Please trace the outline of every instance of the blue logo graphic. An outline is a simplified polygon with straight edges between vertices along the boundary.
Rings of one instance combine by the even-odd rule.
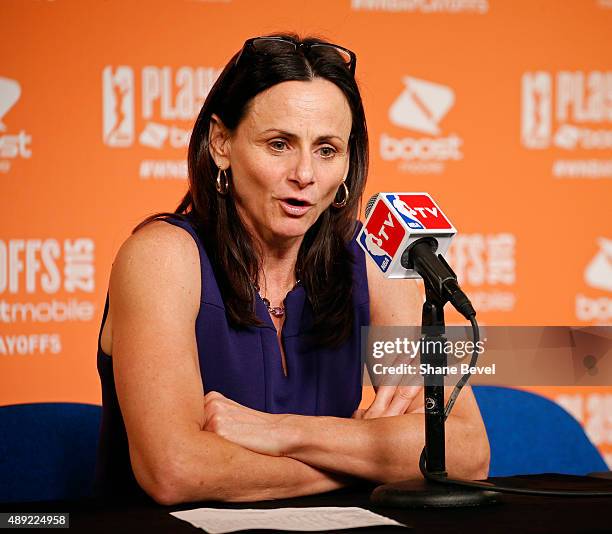
[[[396,195],[390,194],[385,196],[409,228],[418,230],[425,229],[422,223],[415,218],[416,212],[410,208],[407,204]]]
[[[386,272],[391,262],[391,257],[382,249],[383,240],[372,233],[368,233],[367,229],[364,227],[359,237],[359,240],[361,244],[378,266],[382,272]]]

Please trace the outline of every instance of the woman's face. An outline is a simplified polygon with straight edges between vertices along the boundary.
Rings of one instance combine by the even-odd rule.
[[[244,117],[229,140],[229,163],[231,167],[233,193],[239,213],[249,229],[263,242],[273,246],[284,246],[301,239],[323,211],[330,206],[342,181],[346,178],[349,165],[349,139],[352,119],[349,105],[341,90],[332,83],[320,77],[309,81],[291,81],[280,83],[257,95],[250,104]]]

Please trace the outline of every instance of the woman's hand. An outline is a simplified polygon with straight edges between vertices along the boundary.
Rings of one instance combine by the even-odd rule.
[[[204,423],[203,430],[212,432],[228,440],[260,454],[265,454],[271,456],[282,456],[284,449],[283,437],[284,433],[280,432],[280,422],[287,417],[286,415],[265,413],[244,406],[215,391],[211,391],[204,396]]]
[[[358,409],[353,413],[352,417],[358,419],[365,419],[401,415],[408,412],[411,405],[418,394],[422,394],[422,386],[407,386],[386,385],[380,386],[376,389],[376,397],[368,409]]]

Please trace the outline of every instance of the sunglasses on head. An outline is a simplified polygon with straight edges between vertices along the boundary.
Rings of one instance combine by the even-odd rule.
[[[286,46],[287,52],[296,52],[301,49],[305,53],[314,48],[323,52],[328,51],[343,61],[353,76],[355,75],[356,57],[355,53],[341,46],[330,43],[313,42],[309,43],[296,42],[285,37],[277,36],[271,36],[267,37],[257,37],[246,40],[235,62],[236,66],[245,52],[258,53],[266,54],[272,51],[277,52]]]

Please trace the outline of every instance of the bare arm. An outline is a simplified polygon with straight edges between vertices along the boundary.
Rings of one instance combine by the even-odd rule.
[[[315,420],[311,417],[288,416],[283,425],[284,455],[323,469],[340,469],[344,473],[377,481],[388,482],[421,477],[418,465],[421,452],[424,445],[424,417],[422,413],[408,413],[401,415],[360,420],[325,417]],[[472,479],[485,479],[488,471],[488,446],[484,429],[473,413],[477,408],[471,391],[463,391],[446,423],[446,460],[447,470],[451,476]]]
[[[424,399],[422,387],[399,386],[381,386],[376,388],[376,397],[372,404],[364,413],[356,414],[361,421],[324,419],[320,424],[306,418],[289,417],[286,423],[285,454],[315,466],[332,468],[333,465],[343,465],[343,472],[374,480],[391,481],[421,477],[418,462],[424,443]],[[490,453],[485,427],[470,387],[464,387],[446,423],[446,466],[451,476],[476,479],[487,478]],[[384,278],[371,261],[366,260],[370,300],[371,324],[375,326],[411,326],[421,324],[422,293],[416,280],[389,280]],[[447,400],[453,388],[447,387],[444,394]],[[342,432],[332,431],[330,427],[341,428]]]
[[[194,327],[199,308],[201,287],[199,255],[195,242],[184,230],[163,222],[153,222],[129,238],[122,246],[113,265],[110,284],[110,302],[113,318],[112,353],[117,394],[127,431],[132,468],[139,484],[156,501],[163,504],[209,499],[235,501],[279,498],[331,490],[346,484],[346,478],[304,464],[294,459],[268,456],[251,451],[203,429],[202,388]]]
[[[268,426],[258,426],[262,416],[214,393],[208,393],[207,427],[233,441],[253,450],[267,454],[290,457],[314,466],[376,481],[387,482],[420,477],[418,462],[424,443],[423,388],[396,388],[392,386],[381,386],[371,407],[357,418],[351,419],[286,415],[281,419],[263,416]],[[489,447],[485,429],[475,400],[470,388],[464,388],[446,423],[446,436],[447,470],[451,476],[476,479],[486,478],[489,464]],[[372,325],[416,325],[420,320],[421,298],[415,281],[386,280],[370,268],[368,262]],[[445,388],[447,398],[453,388]]]
[[[365,419],[347,419],[332,417],[267,414],[246,408],[216,392],[209,392],[205,398],[205,427],[223,437],[253,451],[272,456],[292,458],[322,469],[380,482],[388,482],[421,477],[418,465],[424,442],[424,421],[422,396],[415,396],[408,413]],[[472,479],[482,479],[488,477],[489,449],[485,430],[472,392],[467,387],[462,392],[446,422],[446,466],[450,476]],[[447,398],[452,388],[445,388]]]

